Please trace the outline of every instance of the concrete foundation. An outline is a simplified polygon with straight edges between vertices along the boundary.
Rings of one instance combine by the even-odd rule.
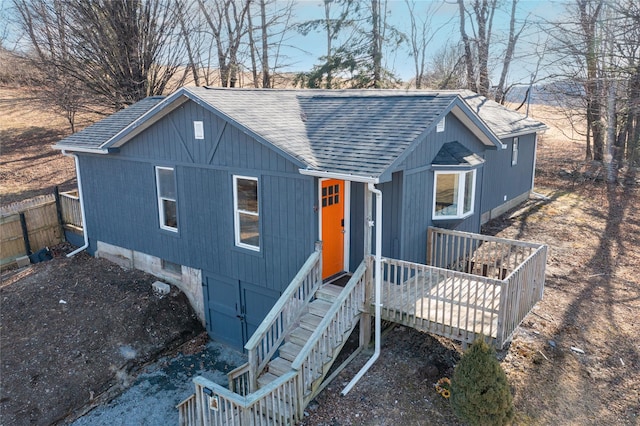
[[[184,292],[196,314],[204,326],[205,318],[204,302],[202,288],[202,275],[200,270],[181,265],[181,273],[179,274],[162,268],[162,259],[150,255],[98,241],[97,245],[97,249],[95,253],[96,257],[104,258],[113,262],[125,268],[135,268],[151,274],[170,284],[174,285]]]
[[[481,225],[484,224],[490,220],[499,216],[517,206],[525,201],[529,198],[530,193],[529,191],[507,201],[501,205],[491,210],[486,212],[481,215]]]

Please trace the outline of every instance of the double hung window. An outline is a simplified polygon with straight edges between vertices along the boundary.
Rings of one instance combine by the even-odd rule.
[[[259,215],[258,192],[258,179],[254,177],[234,176],[233,179],[234,203],[234,220],[235,242],[236,246],[245,248],[256,251],[260,251],[260,236]]]
[[[159,216],[159,221],[161,229],[178,232],[177,204],[177,194],[175,174],[174,168],[168,167],[161,167],[159,166],[155,168],[156,174],[156,181]]]

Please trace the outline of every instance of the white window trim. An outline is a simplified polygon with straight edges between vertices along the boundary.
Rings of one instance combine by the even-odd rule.
[[[476,169],[459,171],[451,170],[442,170],[434,172],[434,176],[432,208],[432,220],[442,220],[463,219],[473,215],[475,208],[476,176],[477,178]],[[454,215],[436,215],[437,178],[438,174],[457,174],[458,184],[458,198],[457,202],[458,210],[458,214]],[[473,172],[471,195],[471,208],[469,212],[461,213],[464,208],[464,198],[466,181],[465,176],[467,172]]]
[[[444,132],[445,130],[445,120],[446,116],[445,116],[438,122],[436,128],[436,132]]]
[[[519,140],[518,136],[513,138],[512,147],[512,152],[511,165],[515,167],[518,163],[519,147]]]
[[[233,175],[233,186],[234,208],[234,224],[235,246],[259,252],[261,247],[244,243],[241,241],[240,228],[240,213],[241,213],[258,217],[258,225],[260,230],[260,204],[259,200],[260,196],[259,181],[257,177],[237,175]],[[238,196],[237,183],[239,179],[256,181],[258,188],[258,213],[254,212],[238,209]]]
[[[167,197],[162,197],[160,193],[160,184],[158,170],[172,170],[175,180],[175,168],[171,167],[157,166],[155,168],[156,188],[158,204],[159,219],[160,229],[178,233],[178,228],[165,225],[165,213],[163,203],[164,200],[176,202],[176,215],[177,213],[177,193],[176,195],[176,199],[172,199]],[[176,185],[176,193],[177,191],[177,183]]]

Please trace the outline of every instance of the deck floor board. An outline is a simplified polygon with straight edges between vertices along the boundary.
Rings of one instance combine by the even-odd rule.
[[[496,339],[497,333],[501,286],[481,279],[465,279],[456,276],[450,277],[428,271],[407,279],[401,276],[393,276],[394,282],[403,282],[401,284],[385,281],[382,295],[383,311],[387,313],[387,319],[394,320],[401,318],[406,318],[402,322],[422,328],[421,324],[425,321],[437,325],[440,329],[461,332],[482,333]]]

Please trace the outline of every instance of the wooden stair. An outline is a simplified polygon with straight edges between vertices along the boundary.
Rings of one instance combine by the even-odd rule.
[[[278,350],[278,356],[269,362],[265,371],[258,379],[258,388],[263,387],[277,378],[290,371],[293,362],[332,306],[343,288],[332,284],[325,284],[316,292],[314,300],[308,304],[308,312],[301,316],[298,325],[285,337],[284,342]],[[332,354],[326,354],[326,363],[320,378],[322,380],[342,347],[342,344],[339,348],[335,348]],[[342,342],[345,343],[348,336],[343,336]]]

